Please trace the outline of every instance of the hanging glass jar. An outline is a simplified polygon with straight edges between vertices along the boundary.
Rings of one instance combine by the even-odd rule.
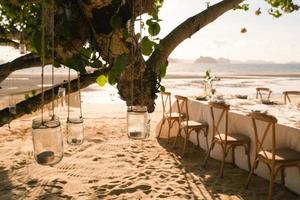
[[[62,160],[63,156],[63,140],[61,132],[61,126],[60,121],[57,119],[59,118],[55,118],[51,120],[49,119],[44,119],[42,124],[42,119],[37,119],[33,120],[32,127],[32,132],[34,152],[34,157],[38,164],[45,165],[52,165],[56,164]]]
[[[132,139],[144,139],[149,137],[150,135],[150,122],[149,117],[146,106],[128,106],[127,115],[127,127],[128,137]]]
[[[67,134],[67,143],[71,145],[79,145],[83,143],[84,139],[84,129],[83,120],[80,116],[79,118],[70,118],[67,122],[66,132]]]
[[[66,101],[65,97],[66,99],[66,88],[62,87],[59,87],[58,92],[58,97],[59,97],[57,101],[58,101],[58,110],[60,111],[64,111],[65,109]]]
[[[21,54],[25,54],[26,52],[26,45],[23,43],[22,42],[19,46],[20,55]]]
[[[9,100],[9,104],[8,109],[9,107],[9,112],[12,116],[13,115],[17,114],[16,102],[13,97],[12,95]]]

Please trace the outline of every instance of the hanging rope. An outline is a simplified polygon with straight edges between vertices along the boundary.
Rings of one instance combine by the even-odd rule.
[[[51,21],[52,33],[51,37],[52,36],[51,44],[52,48],[52,119],[54,119],[54,106],[55,108],[54,99],[55,95],[54,86],[54,63],[55,59],[54,57],[55,40],[54,25],[55,27],[55,17],[54,4],[54,0],[52,0],[52,12]]]
[[[43,118],[44,100],[44,75],[45,57],[45,1],[42,1],[42,17],[41,21],[42,29],[41,49],[42,68],[41,77],[41,105],[41,122],[43,125],[44,120]]]
[[[69,122],[70,110],[70,96],[71,88],[70,73],[71,69],[69,67],[68,72],[68,106],[67,110],[68,108],[67,113],[67,122]]]
[[[140,28],[139,26],[140,30],[140,36],[142,39],[142,7],[143,3],[142,5],[142,0],[141,0],[140,7],[140,15],[139,19],[140,23]],[[143,88],[143,84],[142,80],[143,82],[143,77],[142,68],[140,68],[140,74],[139,74],[141,79],[140,82],[140,86],[141,90],[139,91],[144,91]],[[142,55],[142,54],[140,51],[140,54],[138,55]],[[143,58],[140,59],[143,60]],[[141,51],[141,47],[140,50]],[[142,67],[141,65],[140,67]]]
[[[81,91],[80,76],[80,72],[77,72],[78,80],[78,85],[77,83],[78,87],[79,95],[79,99],[80,113],[80,118],[82,118],[82,112],[81,97]]]
[[[131,34],[134,39],[135,37],[134,32],[135,32],[134,30],[135,16],[134,4],[134,0],[132,0],[132,16],[130,26],[131,24],[130,30],[131,28]],[[134,90],[134,84],[133,69],[130,74],[131,78],[131,106],[133,106],[133,102]]]

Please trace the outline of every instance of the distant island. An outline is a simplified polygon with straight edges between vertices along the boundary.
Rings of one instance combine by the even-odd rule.
[[[216,59],[212,57],[210,57],[200,56],[199,58],[194,61],[194,63],[203,64],[231,64],[231,61],[228,59],[224,58],[220,58]]]
[[[169,63],[185,63],[204,64],[295,64],[299,65],[300,63],[300,62],[296,62],[292,61],[283,63],[277,63],[273,61],[259,60],[254,60],[256,59],[250,60],[244,60],[246,61],[238,60],[232,60],[228,58],[222,58],[224,57],[216,58],[208,56],[200,56],[199,58],[194,60],[192,59],[173,58],[168,58]]]

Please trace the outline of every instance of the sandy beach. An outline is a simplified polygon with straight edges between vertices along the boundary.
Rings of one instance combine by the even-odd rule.
[[[212,159],[204,170],[201,166],[205,155],[204,151],[189,143],[187,155],[183,158],[179,155],[180,149],[174,149],[163,140],[156,140],[154,130],[162,115],[160,99],[157,100],[157,107],[155,112],[151,114],[151,135],[149,139],[143,141],[129,140],[126,134],[126,105],[112,92],[115,88],[108,86],[100,89],[97,85],[92,85],[83,91],[83,105],[85,129],[85,142],[80,146],[74,147],[64,144],[64,158],[60,163],[52,167],[38,165],[34,162],[31,132],[31,120],[37,116],[38,112],[32,116],[25,116],[11,123],[11,130],[6,126],[0,128],[0,181],[0,199],[254,199],[266,199],[267,195],[268,181],[255,176],[249,190],[245,190],[244,186],[248,172],[226,163],[225,176],[223,180],[218,177],[219,168],[219,162]],[[300,197],[277,183],[274,189],[274,199],[300,199]],[[66,113],[59,113],[64,130],[66,118]],[[177,91],[181,91],[180,86]]]

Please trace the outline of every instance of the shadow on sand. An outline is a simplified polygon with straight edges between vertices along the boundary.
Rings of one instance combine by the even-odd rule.
[[[225,163],[224,178],[219,177],[220,162],[211,158],[209,159],[206,168],[201,167],[206,154],[203,150],[195,146],[191,143],[188,144],[185,156],[181,157],[181,146],[183,141],[179,140],[176,148],[173,148],[173,141],[171,138],[169,144],[167,144],[167,140],[163,139],[158,139],[159,144],[168,151],[181,170],[185,175],[186,182],[190,190],[193,195],[194,199],[223,199],[225,196],[225,199],[238,199],[249,199],[254,200],[263,199],[267,199],[268,185],[268,181],[257,176],[253,176],[249,189],[245,189],[245,184],[248,174],[248,172],[237,167],[229,163]],[[290,191],[282,185],[275,184],[274,187],[273,199],[283,200],[284,199],[300,199],[298,195]],[[191,187],[191,185],[196,185],[196,189]]]
[[[5,167],[0,165],[0,199],[13,199],[12,188],[12,184],[8,176],[8,171]]]

